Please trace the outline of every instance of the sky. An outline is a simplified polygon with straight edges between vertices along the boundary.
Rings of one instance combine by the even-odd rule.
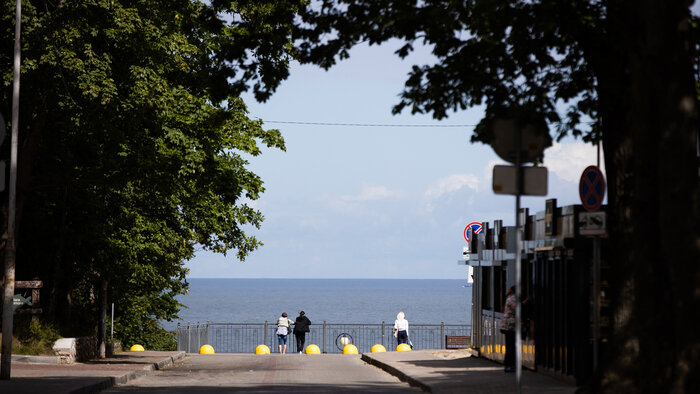
[[[258,103],[250,96],[245,96],[251,117],[263,119],[266,127],[280,129],[286,141],[286,152],[268,149],[259,157],[251,157],[249,168],[262,177],[266,190],[260,199],[249,203],[265,215],[261,229],[246,229],[265,244],[243,262],[237,261],[233,252],[224,257],[200,250],[187,264],[190,278],[302,278],[467,279],[467,267],[457,264],[464,244],[463,231],[468,222],[502,219],[505,225],[514,225],[515,196],[493,194],[491,174],[494,164],[508,164],[499,158],[488,145],[470,143],[473,128],[483,116],[483,108],[477,108],[450,114],[448,119],[436,121],[429,115],[391,114],[391,107],[397,103],[408,72],[413,64],[431,61],[426,50],[402,61],[392,53],[400,44],[390,43],[380,46],[361,46],[351,50],[350,57],[328,71],[312,66],[292,65],[291,76],[266,103]],[[529,209],[531,214],[544,210],[546,199],[557,198],[559,206],[579,204],[578,185],[582,170],[597,163],[596,147],[569,137],[545,150],[544,164],[548,169],[548,195],[543,197],[523,197],[521,206]],[[294,122],[402,125],[464,125],[460,127],[371,127],[275,123],[275,121]]]

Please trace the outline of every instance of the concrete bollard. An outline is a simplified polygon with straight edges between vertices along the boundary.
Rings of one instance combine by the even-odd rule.
[[[207,354],[205,355],[215,354],[214,348],[210,345],[208,344],[204,344],[206,345],[202,345],[199,350],[199,354]]]
[[[348,344],[344,346],[343,350],[343,354],[358,354],[358,350],[356,346],[351,344]]]
[[[320,349],[317,345],[313,344],[306,346],[305,353],[308,354],[321,354],[321,350]]]
[[[256,346],[254,354],[255,353],[257,355],[263,355],[270,354],[270,350],[269,347],[263,344]]]

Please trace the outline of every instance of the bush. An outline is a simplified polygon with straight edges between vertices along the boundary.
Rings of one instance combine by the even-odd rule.
[[[56,340],[61,337],[57,329],[51,324],[43,324],[28,317],[22,316],[17,316],[15,320],[15,334],[13,339],[12,352],[16,354],[35,355],[54,355],[53,346]]]

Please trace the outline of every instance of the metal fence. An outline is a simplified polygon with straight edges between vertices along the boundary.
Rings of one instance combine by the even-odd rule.
[[[217,353],[252,353],[257,345],[265,344],[274,352],[278,352],[276,329],[276,323],[206,323],[178,325],[177,331],[178,349],[191,353],[198,353],[201,346],[205,344],[211,345]],[[342,353],[341,337],[347,337],[350,343],[355,345],[360,353],[369,352],[373,345],[381,344],[389,351],[394,350],[397,344],[392,332],[393,324],[339,324],[322,322],[322,324],[312,324],[306,336],[306,345],[315,344],[320,348],[322,353]],[[441,324],[412,324],[409,328],[410,339],[415,349],[445,349],[445,337],[454,335],[471,336],[471,325]],[[303,349],[296,349],[296,341],[293,335],[288,335],[288,351],[292,353]]]

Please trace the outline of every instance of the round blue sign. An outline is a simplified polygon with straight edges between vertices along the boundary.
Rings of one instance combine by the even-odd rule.
[[[588,166],[583,172],[580,179],[579,188],[579,193],[583,207],[588,211],[595,211],[599,209],[603,201],[605,194],[605,180],[603,175],[599,168],[595,166]]]

